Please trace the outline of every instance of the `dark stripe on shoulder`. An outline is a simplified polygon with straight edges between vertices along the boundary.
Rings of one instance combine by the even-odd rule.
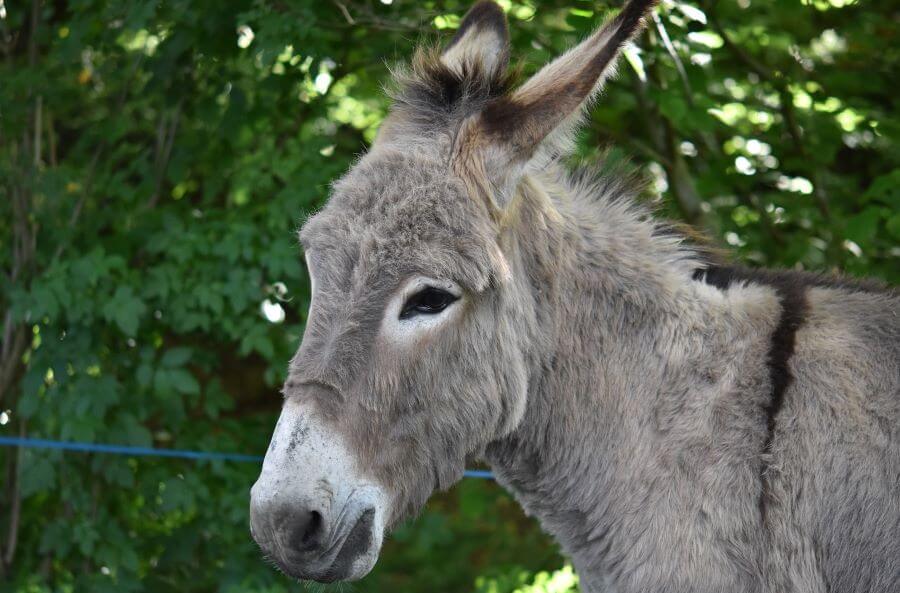
[[[749,281],[775,287],[788,285],[801,286],[808,288],[822,288],[867,293],[897,295],[897,289],[889,286],[876,279],[848,277],[835,274],[793,270],[781,270],[755,269],[737,265],[720,265],[712,264],[708,267],[696,269],[693,277],[722,289],[726,288],[736,281]]]
[[[793,379],[789,366],[789,362],[794,353],[797,332],[805,320],[809,309],[806,294],[810,284],[808,276],[787,271],[757,270],[735,266],[717,266],[695,271],[694,277],[723,290],[736,283],[745,284],[752,283],[771,287],[776,292],[781,308],[779,321],[771,336],[771,342],[767,358],[771,387],[769,402],[764,407],[767,429],[762,451],[763,459],[761,470],[762,491],[759,503],[760,511],[765,521],[766,508],[771,498],[767,476],[769,467],[767,457],[770,452],[779,415],[784,404],[785,393]]]
[[[808,309],[805,286],[796,284],[772,285],[779,297],[782,310],[778,325],[772,335],[768,361],[772,386],[772,397],[769,405],[766,409],[767,415],[768,438],[765,449],[770,448],[777,417],[783,405],[785,392],[793,379],[788,363],[795,350],[796,333],[805,320]]]

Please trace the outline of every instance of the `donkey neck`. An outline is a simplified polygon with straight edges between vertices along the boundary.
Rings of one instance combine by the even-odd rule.
[[[585,185],[548,175],[526,180],[516,206],[520,257],[518,273],[528,278],[539,322],[526,411],[516,430],[487,447],[486,456],[501,483],[513,492],[528,514],[534,514],[574,560],[583,578],[605,574],[630,542],[624,532],[646,528],[666,514],[653,515],[654,505],[663,506],[666,488],[682,478],[664,486],[658,483],[681,464],[703,463],[720,438],[710,417],[733,377],[764,386],[767,337],[779,317],[777,297],[760,287],[743,287],[724,293],[691,278],[694,270],[703,265],[700,258],[654,220],[612,181]],[[746,399],[727,403],[737,418],[756,417],[760,403],[752,387]],[[624,517],[638,518],[628,525]]]

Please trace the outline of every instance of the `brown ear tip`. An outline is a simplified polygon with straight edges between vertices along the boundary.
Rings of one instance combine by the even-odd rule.
[[[646,21],[659,1],[657,0],[629,0],[622,9],[614,20],[617,31],[613,38],[615,42],[616,47],[631,37],[637,34],[645,25]]]
[[[631,14],[633,19],[639,20],[649,15],[655,7],[659,4],[659,0],[630,0],[623,9],[623,14]]]
[[[506,16],[502,8],[492,0],[481,0],[472,6],[463,18],[459,28],[446,49],[448,49],[465,36],[470,28],[487,29],[493,30],[502,40],[507,41],[509,37]]]
[[[480,16],[490,14],[503,17],[505,18],[505,14],[501,6],[493,0],[479,0],[478,2],[474,3],[466,14],[465,19],[474,18],[479,18]]]

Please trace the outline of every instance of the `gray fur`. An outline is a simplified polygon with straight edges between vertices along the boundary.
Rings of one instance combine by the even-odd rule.
[[[416,513],[435,489],[446,489],[460,479],[467,460],[485,458],[500,481],[561,545],[579,573],[584,592],[827,592],[900,591],[900,302],[891,292],[795,277],[806,308],[785,364],[790,376],[770,435],[765,414],[773,394],[772,341],[786,310],[771,282],[746,280],[719,289],[696,276],[711,261],[651,217],[634,199],[627,179],[568,174],[549,154],[562,146],[558,129],[532,150],[529,162],[515,162],[523,147],[507,150],[509,139],[483,133],[482,108],[509,90],[480,79],[478,64],[453,65],[467,91],[452,105],[429,103],[442,64],[422,58],[418,70],[400,75],[397,106],[373,148],[336,185],[328,205],[306,223],[300,237],[317,273],[317,297],[284,391],[287,398],[309,400],[320,418],[350,442],[358,469],[393,495],[389,526]],[[389,343],[379,331],[385,305],[405,279],[416,274],[452,280],[463,288],[462,315],[410,346]],[[511,168],[496,172],[484,163],[505,163]],[[472,142],[462,159],[460,145]]]

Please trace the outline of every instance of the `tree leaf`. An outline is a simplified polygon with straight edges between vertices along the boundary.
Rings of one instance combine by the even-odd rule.
[[[175,347],[165,351],[161,359],[161,364],[166,367],[178,367],[184,365],[190,358],[192,354],[192,349],[185,347]]]
[[[104,317],[109,321],[114,321],[124,334],[130,336],[135,335],[141,316],[146,310],[146,306],[135,294],[132,288],[128,286],[119,286],[112,297],[103,306]]]
[[[200,392],[200,385],[194,376],[188,371],[184,369],[178,368],[169,371],[169,379],[173,387],[181,393],[192,395]]]
[[[860,245],[864,245],[870,243],[876,232],[881,218],[881,208],[871,206],[866,208],[861,212],[848,219],[845,228],[845,236]]]

